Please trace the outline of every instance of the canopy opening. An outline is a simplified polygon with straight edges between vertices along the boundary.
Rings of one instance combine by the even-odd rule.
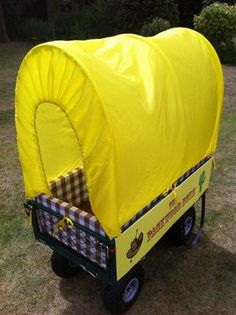
[[[83,162],[79,142],[76,134],[71,124],[67,115],[58,105],[53,103],[43,102],[38,105],[35,116],[36,131],[39,145],[39,150],[44,171],[48,182],[57,178],[78,167],[83,166]]]

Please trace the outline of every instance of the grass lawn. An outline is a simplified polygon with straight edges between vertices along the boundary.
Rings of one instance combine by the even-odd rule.
[[[236,156],[236,67],[224,66],[225,80],[225,103],[221,126],[217,156],[217,169],[213,175],[207,199],[207,217],[204,235],[196,248],[188,249],[184,247],[175,248],[163,241],[153,248],[143,263],[145,270],[145,284],[140,297],[128,314],[136,314],[178,315],[193,314],[200,315],[236,314]],[[0,179],[0,314],[4,315],[11,314],[74,314],[83,315],[108,314],[103,307],[102,300],[103,283],[93,278],[84,272],[70,280],[61,280],[54,275],[50,268],[50,250],[35,241],[22,206],[24,199],[22,180],[16,145],[16,137],[14,123],[14,89],[17,70],[24,55],[30,48],[29,44],[15,43],[0,45]]]

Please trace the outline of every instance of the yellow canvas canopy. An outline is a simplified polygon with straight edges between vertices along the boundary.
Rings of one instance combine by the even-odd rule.
[[[29,52],[22,63],[17,79],[16,94],[16,121],[18,148],[22,166],[26,196],[33,197],[40,192],[50,193],[47,182],[80,166],[84,166],[90,201],[93,211],[110,237],[119,235],[121,226],[177,180],[183,174],[202,159],[215,151],[223,98],[223,82],[221,65],[213,48],[205,38],[194,31],[182,28],[175,28],[149,38],[128,34],[120,35],[108,38],[83,41],[55,41],[38,45]]]

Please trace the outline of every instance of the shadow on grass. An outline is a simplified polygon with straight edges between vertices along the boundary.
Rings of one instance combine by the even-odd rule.
[[[145,271],[145,281],[143,289],[138,299],[135,304],[127,314],[179,314],[183,315],[188,314],[236,314],[236,256],[223,248],[213,243],[207,236],[203,236],[199,244],[195,248],[187,249],[184,247],[173,248],[164,240],[160,241],[158,245],[151,250],[143,264]],[[102,298],[103,290],[105,285],[100,281],[91,277],[87,273],[83,272],[71,280],[61,280],[60,287],[61,294],[70,304],[61,314],[83,315],[92,314],[108,314],[104,308],[102,302]]]

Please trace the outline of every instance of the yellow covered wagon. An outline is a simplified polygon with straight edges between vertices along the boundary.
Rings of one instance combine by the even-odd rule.
[[[32,214],[35,237],[53,248],[52,265],[55,272],[62,276],[72,275],[79,268],[70,266],[69,262],[82,267],[94,275],[103,277],[111,283],[105,294],[105,303],[110,310],[124,310],[132,304],[140,291],[143,275],[139,262],[145,255],[168,230],[177,237],[179,243],[185,242],[191,233],[195,219],[193,205],[207,190],[216,147],[223,97],[223,81],[221,65],[213,48],[203,36],[189,29],[175,28],[148,38],[128,33],[108,38],[83,41],[55,41],[38,45],[29,52],[23,61],[18,74],[16,90],[16,118],[17,138],[27,200],[26,206]],[[113,295],[119,291],[119,297]]]

